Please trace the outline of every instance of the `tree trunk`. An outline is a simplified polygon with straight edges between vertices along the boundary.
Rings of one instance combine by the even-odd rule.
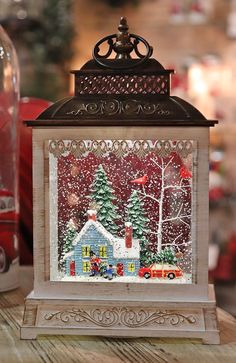
[[[161,190],[159,204],[159,218],[157,235],[158,239],[157,248],[157,252],[160,252],[162,249],[162,232],[163,208],[164,190],[164,173],[165,169],[163,165],[163,161],[162,159],[161,176],[161,184],[160,188]]]

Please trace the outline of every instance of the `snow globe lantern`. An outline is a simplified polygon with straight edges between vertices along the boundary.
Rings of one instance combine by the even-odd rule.
[[[141,336],[202,338],[204,343],[219,343],[213,286],[208,286],[208,148],[209,128],[217,122],[207,120],[198,110],[184,100],[170,95],[170,77],[173,70],[165,70],[159,62],[151,57],[152,49],[146,40],[133,34],[129,34],[126,19],[121,17],[118,33],[105,37],[96,44],[92,58],[78,71],[73,71],[75,78],[75,95],[57,102],[45,111],[34,121],[26,121],[27,125],[33,127],[34,212],[34,290],[26,299],[21,338],[33,339],[39,334],[78,334],[116,336]],[[105,43],[108,47],[106,54],[100,54],[100,49]],[[147,52],[143,55],[140,51],[141,42]],[[108,58],[115,52],[115,59]],[[130,58],[135,52],[137,58]]]

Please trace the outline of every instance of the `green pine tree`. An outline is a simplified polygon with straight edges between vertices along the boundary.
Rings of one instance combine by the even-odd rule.
[[[157,253],[156,257],[156,261],[154,262],[161,263],[166,263],[175,265],[177,262],[177,258],[176,258],[174,249],[170,247],[165,247],[163,250],[158,253]]]
[[[141,249],[140,256],[140,262],[141,266],[149,267],[151,264],[156,262],[156,256],[154,252],[150,250],[147,244],[149,243],[146,241],[141,241],[140,245]]]
[[[140,240],[140,261],[141,265],[149,266],[151,262],[152,264],[153,253],[149,250],[148,245],[149,243],[146,237],[147,228],[147,224],[149,220],[145,215],[144,207],[144,203],[140,199],[139,194],[138,196],[138,191],[134,190],[131,194],[130,198],[128,199],[127,212],[127,220],[132,223],[133,231],[133,237]]]
[[[115,221],[119,216],[117,213],[117,207],[114,203],[116,199],[113,188],[111,183],[108,179],[107,175],[102,165],[99,166],[96,172],[94,181],[92,187],[92,194],[90,198],[94,202],[98,205],[97,218],[106,229],[108,231],[113,234],[116,234],[118,227]]]
[[[64,235],[63,242],[63,255],[71,251],[72,247],[72,243],[77,233],[76,228],[76,226],[72,219],[70,220],[67,225],[67,227]]]

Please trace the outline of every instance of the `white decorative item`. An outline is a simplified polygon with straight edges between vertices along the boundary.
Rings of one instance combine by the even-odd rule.
[[[217,122],[208,120],[196,109],[178,97],[170,96],[170,74],[174,71],[165,69],[155,60],[150,58],[152,49],[146,41],[133,34],[129,35],[126,19],[122,17],[117,36],[112,35],[97,43],[94,50],[94,60],[89,61],[80,71],[75,71],[75,96],[58,102],[49,108],[33,122],[27,120],[27,125],[33,125],[34,171],[34,268],[35,273],[34,290],[26,299],[23,325],[21,329],[21,338],[28,339],[36,338],[40,334],[79,334],[113,336],[144,336],[201,338],[206,343],[219,343],[214,292],[213,286],[208,286],[208,162],[209,128]],[[107,57],[113,52],[118,53],[115,60],[100,56],[99,47],[103,41],[108,41]],[[141,55],[138,48],[138,42],[144,42],[147,51],[146,55]],[[132,59],[128,56],[135,51],[139,59]]]

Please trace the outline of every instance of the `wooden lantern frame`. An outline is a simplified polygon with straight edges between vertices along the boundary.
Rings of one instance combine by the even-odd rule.
[[[33,127],[33,162],[34,234],[34,291],[26,298],[23,324],[21,330],[21,339],[34,339],[41,334],[70,334],[116,336],[141,336],[201,338],[204,343],[219,344],[219,333],[217,323],[216,306],[213,286],[208,285],[208,260],[209,216],[208,189],[209,157],[208,153],[209,141],[209,127],[214,125],[217,121],[206,120],[202,114],[189,104],[177,97],[170,96],[170,75],[174,71],[165,69],[155,60],[150,58],[151,48],[146,41],[148,57],[139,65],[137,59],[130,59],[126,48],[118,47],[121,35],[127,34],[126,22],[122,20],[115,43],[111,43],[109,36],[104,38],[118,55],[115,61],[98,56],[98,50],[95,46],[94,59],[90,61],[79,71],[75,71],[75,96],[60,101],[51,106],[34,121],[26,121],[27,125]],[[194,271],[192,284],[174,284],[105,282],[66,282],[50,280],[50,259],[53,255],[50,251],[50,218],[49,205],[50,201],[49,170],[49,141],[54,141],[56,152],[60,153],[60,140],[149,140],[155,137],[161,140],[193,140],[197,150],[197,161],[194,166],[193,192],[193,212],[192,223]],[[124,44],[132,43],[132,34]]]

